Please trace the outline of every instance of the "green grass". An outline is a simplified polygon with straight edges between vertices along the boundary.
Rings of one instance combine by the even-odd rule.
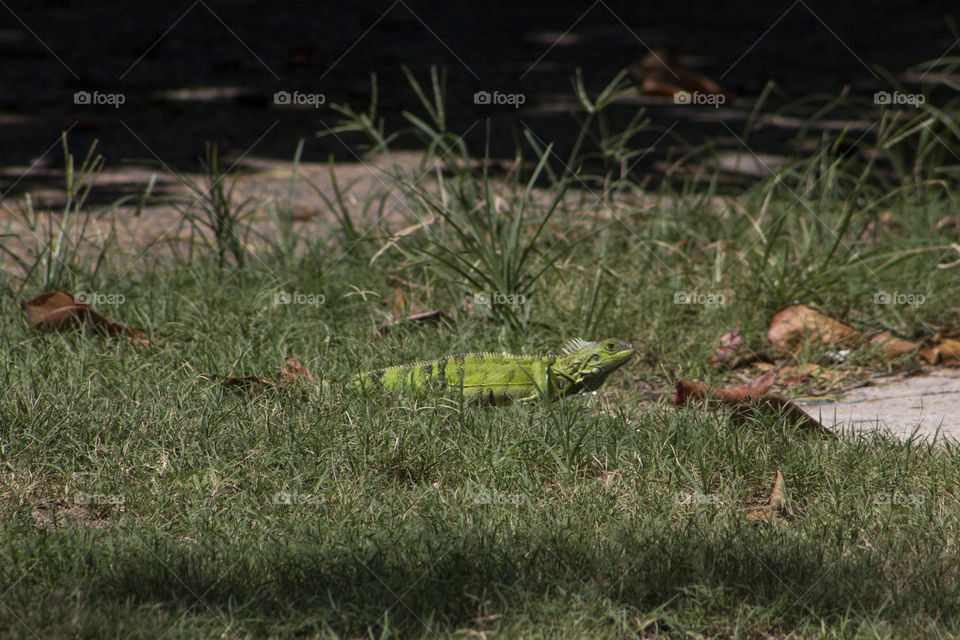
[[[960,634],[960,560],[953,542],[960,537],[960,450],[948,443],[903,442],[881,433],[826,442],[777,419],[738,427],[722,409],[645,404],[645,381],[666,390],[674,376],[717,379],[706,363],[720,335],[740,328],[748,345],[760,349],[772,310],[794,299],[830,308],[861,328],[888,327],[911,338],[956,322],[958,268],[940,269],[956,232],[936,222],[956,212],[955,190],[932,184],[901,154],[886,167],[907,166],[895,187],[867,156],[838,156],[831,145],[724,201],[712,188],[664,184],[641,203],[628,177],[619,177],[604,206],[591,210],[577,199],[597,180],[531,145],[515,176],[493,177],[442,131],[442,81],[434,76],[432,115],[411,121],[435,155],[454,148],[441,172],[391,176],[404,185],[425,177],[409,200],[411,225],[442,208],[436,224],[394,240],[398,246],[371,259],[391,238],[370,238],[343,191],[328,197],[332,226],[322,238],[294,238],[275,209],[279,236],[254,255],[225,236],[197,246],[189,263],[144,260],[128,273],[124,253],[69,254],[69,268],[9,270],[0,282],[0,382],[0,461],[0,635],[7,637],[634,637],[951,637]],[[270,376],[287,355],[300,359],[319,379],[339,379],[364,368],[462,351],[545,351],[575,336],[629,338],[643,355],[612,377],[598,397],[493,409],[322,392],[315,385],[252,396],[221,387],[198,374]],[[51,285],[125,295],[122,306],[97,309],[114,319],[153,331],[150,349],[79,333],[39,333],[28,328],[17,310],[18,299]],[[455,314],[455,323],[394,329],[377,341],[376,330],[392,317],[396,275],[412,285],[405,291],[411,310],[442,308]],[[786,476],[792,509],[785,524],[763,525],[744,520],[744,511],[768,494],[777,468]],[[522,314],[474,305],[478,285],[504,295],[526,293]],[[617,140],[618,149],[593,149],[583,134],[583,157],[629,158],[628,137],[610,136],[602,125],[599,140]],[[924,293],[920,307],[872,304],[877,290]],[[279,291],[324,295],[323,305],[274,305]],[[723,293],[723,305],[675,304],[676,293]],[[231,229],[229,202],[210,208],[221,228]],[[600,100],[583,125],[603,124]],[[897,224],[878,225],[886,211]],[[489,208],[494,193],[507,204]],[[802,356],[825,364],[822,353]]]

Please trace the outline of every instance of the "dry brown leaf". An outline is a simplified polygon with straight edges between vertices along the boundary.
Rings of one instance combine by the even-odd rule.
[[[779,371],[775,367],[747,385],[725,389],[709,389],[705,385],[684,380],[678,380],[675,393],[671,399],[678,407],[692,400],[701,401],[707,397],[734,408],[732,419],[738,424],[745,424],[765,414],[785,415],[802,428],[812,430],[829,437],[836,437],[835,433],[807,414],[789,399],[777,394],[767,394]]]
[[[742,336],[740,330],[736,330],[722,336],[718,346],[710,361],[711,366],[718,367],[728,364],[733,360],[736,351],[742,342]]]
[[[752,402],[739,405],[733,415],[733,419],[742,424],[757,418],[761,413],[768,413],[778,415],[785,415],[789,421],[800,426],[800,428],[816,432],[825,437],[836,438],[837,434],[809,415],[793,402],[782,395],[776,394],[771,394],[763,397],[755,398]]]
[[[868,344],[878,348],[888,362],[915,353],[927,363],[949,366],[960,366],[960,339],[938,335],[923,344],[913,342],[897,337],[889,331],[883,331],[866,341],[864,336],[847,324],[805,305],[791,305],[778,310],[771,320],[767,335],[772,344],[784,351],[795,352],[806,342],[819,342],[822,346],[856,348]]]
[[[952,366],[960,365],[960,340],[949,338],[943,338],[938,346],[940,354],[940,360],[941,364]]]
[[[701,383],[690,382],[682,379],[677,381],[675,394],[672,400],[677,406],[681,406],[691,399],[702,400],[708,397],[727,404],[735,404],[751,398],[766,395],[779,373],[779,368],[774,368],[762,375],[751,383],[737,387],[730,388],[710,389]]]
[[[399,287],[395,287],[391,299],[388,303],[390,306],[394,315],[409,307],[410,302],[405,291]]]
[[[712,94],[719,94],[727,97],[731,95],[728,91],[706,76],[690,69],[680,64],[675,56],[662,47],[657,47],[645,56],[639,64],[634,67],[634,73],[642,77],[641,91],[646,95],[672,96],[682,91],[697,92]]]
[[[784,511],[786,507],[786,498],[787,500],[785,481],[780,470],[778,469],[774,486],[771,495],[769,506],[773,509],[779,511]]]
[[[112,336],[122,335],[138,346],[149,346],[150,343],[145,330],[120,324],[93,310],[89,305],[77,302],[74,295],[61,291],[44,292],[29,300],[21,300],[21,307],[24,311],[29,325],[33,328],[63,331],[76,329],[83,326],[90,326],[103,335]]]
[[[278,376],[280,383],[290,382],[302,379],[307,380],[312,380],[312,376],[309,370],[295,359],[288,356],[285,360],[285,365],[279,368]]]
[[[921,357],[930,364],[939,364],[947,366],[960,366],[960,340],[953,338],[946,338],[937,336],[934,340],[931,345],[921,348],[919,352]]]
[[[746,514],[746,519],[750,520],[766,522],[775,522],[783,520],[782,516],[786,511],[786,504],[787,498],[785,481],[780,470],[778,468],[774,485],[767,505],[763,505],[751,508]]]
[[[767,335],[770,342],[779,349],[790,352],[795,352],[807,341],[815,341],[827,346],[854,347],[859,339],[860,333],[848,325],[819,311],[805,305],[791,305],[778,310],[771,320]]]
[[[908,341],[895,336],[890,331],[885,331],[873,337],[869,342],[879,348],[885,359],[890,360],[895,360],[914,352],[920,348],[919,344]]]

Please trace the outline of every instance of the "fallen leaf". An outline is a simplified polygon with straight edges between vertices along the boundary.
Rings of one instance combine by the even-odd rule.
[[[709,389],[701,383],[690,382],[682,379],[677,381],[676,393],[672,400],[677,406],[681,406],[691,399],[702,400],[708,397],[727,404],[736,404],[754,397],[763,396],[769,391],[779,372],[779,368],[773,368],[749,384],[731,388]]]
[[[878,347],[886,360],[895,360],[911,353],[915,352],[920,348],[919,344],[908,341],[895,336],[889,331],[884,331],[870,339],[870,343]]]
[[[730,388],[711,389],[700,383],[690,382],[682,379],[677,381],[675,394],[670,398],[678,407],[692,400],[701,401],[708,398],[734,408],[732,418],[738,424],[745,424],[768,415],[785,416],[801,428],[815,431],[827,437],[836,437],[835,433],[807,414],[802,409],[785,397],[777,394],[767,394],[780,370],[775,367],[747,385]]]
[[[938,346],[941,360],[941,364],[952,366],[960,365],[960,340],[950,338],[943,339]]]
[[[680,64],[675,56],[662,47],[657,47],[643,58],[640,63],[632,68],[632,72],[642,79],[641,91],[646,95],[672,96],[683,91],[717,94],[727,97],[731,95],[728,91],[706,76],[690,69]]]
[[[783,511],[786,507],[786,490],[785,481],[780,470],[778,469],[769,504],[770,508],[779,511]]]
[[[722,336],[718,346],[710,361],[711,366],[718,367],[728,364],[733,360],[736,350],[742,344],[742,336],[740,330],[736,330]]]
[[[921,344],[902,339],[887,331],[875,335],[868,340],[849,325],[805,305],[798,304],[785,307],[776,312],[771,320],[767,335],[772,344],[782,350],[795,353],[805,342],[818,342],[824,346],[834,347],[856,348],[868,344],[877,348],[888,362],[915,353],[927,363],[949,366],[960,366],[960,339],[952,335],[948,337],[939,334]]]
[[[750,520],[766,522],[775,522],[783,520],[782,516],[786,511],[786,501],[787,499],[785,481],[780,470],[777,470],[775,482],[767,505],[763,505],[751,508],[746,514],[746,519]]]
[[[797,425],[802,429],[813,431],[825,437],[836,438],[837,434],[812,417],[792,401],[779,394],[772,394],[758,398],[754,398],[751,402],[742,404],[736,408],[732,417],[738,424],[744,424],[765,414],[786,417],[789,422]]]
[[[410,303],[407,293],[402,287],[394,287],[392,296],[388,303],[394,314],[398,314],[403,310],[408,308]]]
[[[767,337],[773,345],[784,351],[795,352],[807,341],[814,341],[826,346],[837,347],[835,346],[852,347],[858,342],[860,333],[848,325],[836,319],[805,305],[798,304],[785,307],[775,313],[768,328]]]
[[[930,364],[939,364],[949,366],[960,366],[960,340],[953,338],[945,338],[937,336],[929,346],[921,348],[919,352],[922,358]]]
[[[137,346],[149,346],[150,343],[145,330],[120,324],[93,310],[89,305],[77,301],[74,295],[61,291],[44,292],[29,300],[21,300],[21,307],[24,311],[29,325],[37,329],[49,329],[59,331],[74,330],[83,326],[90,326],[103,335],[112,336],[124,335]]]
[[[295,359],[291,357],[286,357],[284,366],[278,368],[278,378],[281,383],[285,382],[294,381],[299,379],[312,380],[312,376],[309,370]]]

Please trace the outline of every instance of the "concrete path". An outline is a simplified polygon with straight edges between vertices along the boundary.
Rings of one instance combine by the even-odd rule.
[[[845,432],[866,432],[881,429],[905,439],[917,429],[917,437],[932,439],[939,427],[940,435],[960,442],[960,369],[939,369],[923,374],[853,390],[841,402],[805,403],[801,405],[803,410],[829,428]]]

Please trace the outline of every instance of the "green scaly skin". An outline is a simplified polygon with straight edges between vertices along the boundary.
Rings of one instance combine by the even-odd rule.
[[[551,399],[597,389],[611,373],[629,360],[636,350],[632,344],[612,338],[596,342],[588,342],[578,339],[569,341],[561,355],[541,357],[481,353],[458,355],[432,361],[418,362],[363,372],[353,377],[348,385],[352,388],[365,390],[378,389],[421,396],[438,395],[450,390],[458,395],[461,389],[465,400],[487,404],[501,404],[516,400],[527,401],[538,399],[543,392]]]

